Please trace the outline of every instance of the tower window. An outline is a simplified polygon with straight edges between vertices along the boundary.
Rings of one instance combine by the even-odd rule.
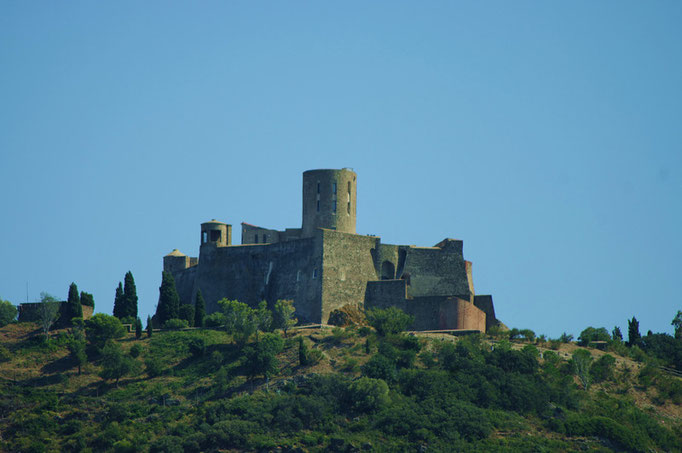
[[[321,211],[320,210],[320,200],[317,200],[317,212]]]
[[[333,193],[336,194],[337,192],[337,183],[333,183]]]
[[[262,242],[265,243],[267,243],[267,234],[263,234]]]
[[[210,233],[210,241],[213,242],[220,242],[221,238],[221,232],[218,230],[211,230]]]
[[[312,277],[313,279],[317,278],[318,272],[317,268],[316,268],[314,269],[313,270]]]
[[[256,243],[257,245],[258,241],[258,234],[255,234],[254,237],[254,243]]]
[[[320,194],[320,183],[318,180],[317,185],[317,194]]]
[[[334,200],[333,203],[333,213],[336,213],[337,209],[337,200]]]
[[[350,215],[351,211],[351,185],[350,180],[347,184],[347,214]]]

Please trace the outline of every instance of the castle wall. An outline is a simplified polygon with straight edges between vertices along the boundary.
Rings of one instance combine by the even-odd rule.
[[[241,244],[252,244],[273,243],[280,242],[280,232],[276,230],[264,228],[242,222],[242,231]]]
[[[40,322],[40,310],[42,302],[30,302],[18,304],[18,322]],[[55,328],[60,328],[70,325],[70,320],[68,317],[68,302],[64,301],[59,301],[59,314],[56,321],[53,326]],[[87,320],[91,318],[94,311],[94,307],[81,305],[83,314],[83,320]]]
[[[330,312],[347,304],[362,304],[365,298],[365,292],[368,280],[377,280],[377,276],[371,251],[375,248],[379,238],[345,233],[331,230],[317,230],[322,240],[323,246],[322,293],[322,322],[327,322]]]
[[[415,320],[408,329],[413,330],[438,330],[461,329],[486,331],[486,314],[466,300],[455,297],[441,296],[433,296],[406,298],[407,282],[403,280],[368,281],[366,293],[365,302],[365,309],[396,307],[413,316]]]
[[[193,293],[195,280],[198,267],[194,266],[183,270],[172,272],[181,304],[195,304],[195,293]]]
[[[322,321],[321,299],[322,289],[322,255],[321,234],[313,238],[271,244],[218,247],[208,244],[202,246],[191,295],[193,301],[193,297],[200,288],[206,302],[207,313],[218,311],[217,301],[223,298],[240,301],[255,307],[261,300],[266,300],[271,307],[277,299],[292,299],[295,303],[297,317],[302,320],[318,323]]]
[[[493,300],[491,295],[474,295],[474,305],[481,310],[486,313],[486,331],[490,328],[497,324],[497,321],[494,308]]]
[[[404,253],[404,263],[401,277],[405,277],[408,281],[408,296],[413,297],[436,296],[457,296],[467,299],[471,297],[467,273],[466,264],[463,258],[461,241],[450,241],[453,243],[442,247],[426,248],[410,246],[401,246],[399,253]]]

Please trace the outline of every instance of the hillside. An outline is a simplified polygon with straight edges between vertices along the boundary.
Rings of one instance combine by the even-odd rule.
[[[100,378],[106,360],[92,351],[80,375],[69,354],[69,330],[56,331],[46,343],[33,323],[14,324],[0,329],[3,361],[0,365],[0,430],[3,452],[70,451],[163,452],[171,451],[655,451],[682,451],[682,381],[643,360],[568,343],[526,342],[479,336],[456,337],[448,334],[404,334],[382,338],[371,328],[295,328],[286,339],[281,332],[255,335],[239,346],[225,330],[205,329],[155,332],[138,340],[131,332],[116,341],[133,366],[120,380]],[[587,391],[572,357],[579,350],[588,350],[593,365]],[[267,349],[257,345],[283,342],[268,379],[259,372],[255,362],[268,364]],[[310,363],[301,366],[301,340]]]

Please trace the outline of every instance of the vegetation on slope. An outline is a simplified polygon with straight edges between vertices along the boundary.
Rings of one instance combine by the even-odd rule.
[[[160,331],[136,339],[134,332],[122,334],[113,318],[101,314],[82,331],[78,326],[45,340],[36,324],[12,324],[0,329],[3,340],[0,393],[2,449],[15,452],[64,451],[165,452],[190,451],[394,451],[679,451],[682,444],[682,386],[680,379],[661,370],[656,347],[670,354],[668,341],[647,334],[629,348],[611,338],[605,351],[537,338],[529,331],[493,332],[493,336],[412,335],[400,332],[405,323],[398,313],[373,313],[370,318],[377,328],[363,327],[316,329],[295,328],[285,337],[281,331],[261,332],[270,328],[264,308],[250,310],[226,301],[223,321],[246,334],[221,328]],[[88,334],[87,358],[81,363],[73,350],[82,333]],[[239,323],[235,312],[246,316]]]

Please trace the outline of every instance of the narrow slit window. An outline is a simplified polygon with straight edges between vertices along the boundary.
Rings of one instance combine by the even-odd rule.
[[[317,212],[321,211],[320,210],[320,200],[317,200]]]
[[[320,183],[318,180],[317,185],[317,194],[320,194]]]
[[[257,245],[258,241],[258,234],[255,234],[254,237],[254,243],[256,243]]]
[[[337,202],[335,199],[333,202],[333,213],[336,213],[337,211]]]
[[[337,183],[333,183],[333,193],[336,194],[337,192]]]

